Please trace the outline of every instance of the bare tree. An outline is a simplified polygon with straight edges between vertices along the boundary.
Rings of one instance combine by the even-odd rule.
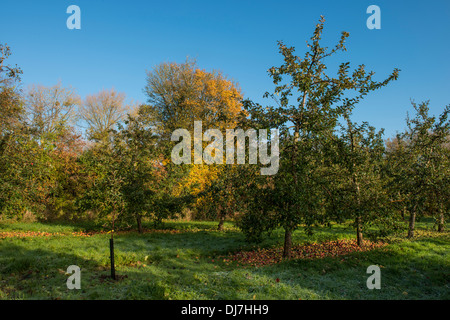
[[[76,109],[82,101],[73,88],[63,88],[60,82],[58,84],[49,87],[41,85],[33,85],[29,87],[25,97],[25,106],[26,120],[35,131],[37,135],[53,133],[64,127],[75,124]]]
[[[83,105],[80,107],[78,112],[80,120],[84,121],[87,126],[87,133],[89,138],[93,140],[103,140],[107,135],[109,130],[113,128],[117,123],[124,119],[127,114],[132,112],[135,104],[126,104],[125,99],[126,97],[124,93],[118,92],[114,89],[108,90],[105,89],[96,94],[88,95],[85,99]]]

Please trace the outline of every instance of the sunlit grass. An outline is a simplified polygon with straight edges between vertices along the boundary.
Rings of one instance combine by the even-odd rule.
[[[385,248],[361,252],[351,252],[342,256],[313,259],[298,259],[260,267],[244,266],[223,262],[223,256],[242,251],[254,250],[257,245],[245,243],[243,235],[228,221],[223,232],[216,230],[217,222],[193,222],[167,221],[164,228],[181,231],[174,233],[145,233],[141,235],[134,231],[116,235],[115,246],[116,273],[123,277],[116,281],[109,279],[109,235],[104,233],[94,234],[88,237],[72,236],[72,232],[101,230],[92,225],[78,226],[36,223],[28,224],[0,224],[0,232],[20,232],[29,231],[55,233],[55,236],[11,237],[0,240],[0,299],[7,299],[449,299],[449,273],[450,275],[449,248],[450,240],[448,232],[443,234],[432,231],[430,223],[426,221],[418,224],[418,238],[399,241],[399,237]],[[330,228],[317,229],[313,236],[308,236],[300,229],[294,233],[294,244],[320,243],[340,239],[354,239],[354,232],[346,226],[335,225]],[[368,266],[374,264],[381,266],[382,290],[368,290],[366,284]],[[74,264],[81,267],[81,290],[70,290],[66,288],[67,267]],[[283,235],[282,230],[276,230],[257,246],[267,248],[282,245]]]

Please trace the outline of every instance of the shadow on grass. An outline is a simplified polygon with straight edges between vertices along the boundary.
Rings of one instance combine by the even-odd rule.
[[[354,253],[344,256],[312,260],[298,260],[288,261],[275,265],[256,269],[252,272],[267,276],[279,275],[280,281],[296,287],[313,290],[323,298],[336,299],[382,299],[386,300],[397,299],[427,299],[448,300],[450,296],[449,290],[450,278],[450,268],[448,240],[436,238],[418,240],[395,245],[386,249],[376,249],[372,251]],[[367,274],[367,268],[371,265],[379,265],[381,272],[381,290],[371,290],[367,288],[367,279],[372,274]]]
[[[57,298],[65,291],[69,291],[66,284],[67,280],[70,275],[65,272],[70,265],[75,265],[80,266],[82,273],[85,268],[95,268],[96,264],[77,255],[51,251],[47,249],[28,249],[24,246],[18,245],[8,241],[2,241],[1,246],[0,267],[0,296],[4,299],[42,298],[47,299]]]
[[[234,265],[227,265],[214,258],[220,255],[249,247],[241,233],[233,231],[222,232],[204,231],[169,234],[150,233],[146,234],[130,233],[119,235],[115,241],[117,274],[128,276],[119,281],[110,280],[107,262],[108,235],[99,235],[89,238],[53,238],[27,242],[19,239],[0,242],[0,298],[5,299],[178,299],[290,299],[448,299],[449,270],[448,253],[448,239],[436,238],[407,241],[391,245],[387,251],[377,250],[333,258],[287,261],[276,265],[258,268],[244,268]],[[312,238],[299,231],[295,234],[295,242],[327,240],[350,235],[338,228],[317,232]],[[64,274],[68,266],[74,264],[80,266],[82,271],[82,290],[69,290],[66,286],[68,275]],[[382,290],[369,290],[365,284],[369,276],[365,271],[372,264],[381,265]],[[281,245],[282,233],[275,233],[263,244],[268,245]],[[97,255],[103,255],[103,259],[96,259]]]
[[[165,299],[165,289],[159,276],[150,270],[143,272],[136,272],[137,268],[131,268],[124,266],[118,266],[117,271],[118,280],[110,279],[110,269],[94,261],[72,254],[68,254],[60,251],[56,252],[46,249],[28,249],[23,246],[4,241],[1,245],[0,270],[0,299],[51,299],[88,300],[97,299],[154,299],[158,300]],[[81,270],[81,290],[67,288],[67,281],[70,275],[65,272],[70,265],[78,265]]]

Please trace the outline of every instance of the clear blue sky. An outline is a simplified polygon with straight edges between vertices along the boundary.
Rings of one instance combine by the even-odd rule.
[[[353,1],[304,1],[298,0],[282,1],[195,1],[160,1],[66,0],[48,1],[0,0],[0,42],[9,44],[13,52],[9,63],[17,63],[24,71],[23,80],[25,87],[33,82],[51,86],[61,80],[64,86],[74,86],[82,97],[105,88],[115,88],[126,93],[128,98],[142,102],[146,100],[143,90],[147,71],[159,63],[167,61],[183,62],[188,56],[197,60],[199,66],[207,70],[218,69],[241,85],[245,97],[267,105],[270,101],[262,98],[263,93],[274,88],[266,70],[281,62],[275,41],[282,40],[288,45],[296,47],[298,54],[302,56],[306,49],[305,42],[309,38],[321,14],[325,16],[324,44],[331,46],[338,40],[342,30],[351,33],[347,43],[348,52],[338,54],[331,62],[331,72],[335,62],[350,61],[353,68],[362,63],[375,72],[377,81],[385,78],[396,66],[402,70],[398,81],[366,98],[358,107],[354,118],[358,121],[366,120],[378,128],[386,128],[386,138],[404,127],[406,112],[411,109],[410,98],[418,102],[430,99],[432,113],[439,114],[450,101],[450,0],[406,1],[357,0]],[[381,30],[370,30],[366,27],[367,7],[373,3],[381,8]],[[81,30],[70,30],[66,28],[67,8],[72,3],[81,8]]]

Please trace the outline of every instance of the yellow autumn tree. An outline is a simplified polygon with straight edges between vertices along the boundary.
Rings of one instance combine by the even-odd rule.
[[[148,111],[154,127],[158,130],[162,139],[170,140],[170,136],[175,129],[183,128],[193,132],[194,121],[202,120],[204,130],[211,128],[224,129],[234,127],[236,118],[241,110],[242,93],[240,89],[236,83],[228,79],[219,71],[214,70],[210,72],[199,69],[195,61],[188,60],[183,63],[163,63],[156,66],[151,70],[147,72],[147,84],[144,90],[147,96],[149,106]]]
[[[225,130],[235,128],[238,116],[242,111],[242,94],[238,85],[220,72],[215,70],[210,72],[199,68],[195,61],[188,60],[183,63],[163,63],[156,66],[151,70],[147,72],[147,84],[144,90],[148,98],[147,111],[153,127],[160,137],[162,143],[171,146],[170,139],[173,131],[180,128],[188,130],[193,137],[194,127],[194,121],[202,121],[203,132],[209,129],[219,129],[225,134]],[[197,196],[194,209],[201,217],[205,217],[205,211],[211,209],[210,205],[211,199],[204,194],[205,189],[218,177],[219,167],[214,165],[198,164],[191,164],[184,178],[180,180],[180,186],[177,190],[188,190],[192,195]],[[170,161],[170,152],[168,152],[166,161]]]

